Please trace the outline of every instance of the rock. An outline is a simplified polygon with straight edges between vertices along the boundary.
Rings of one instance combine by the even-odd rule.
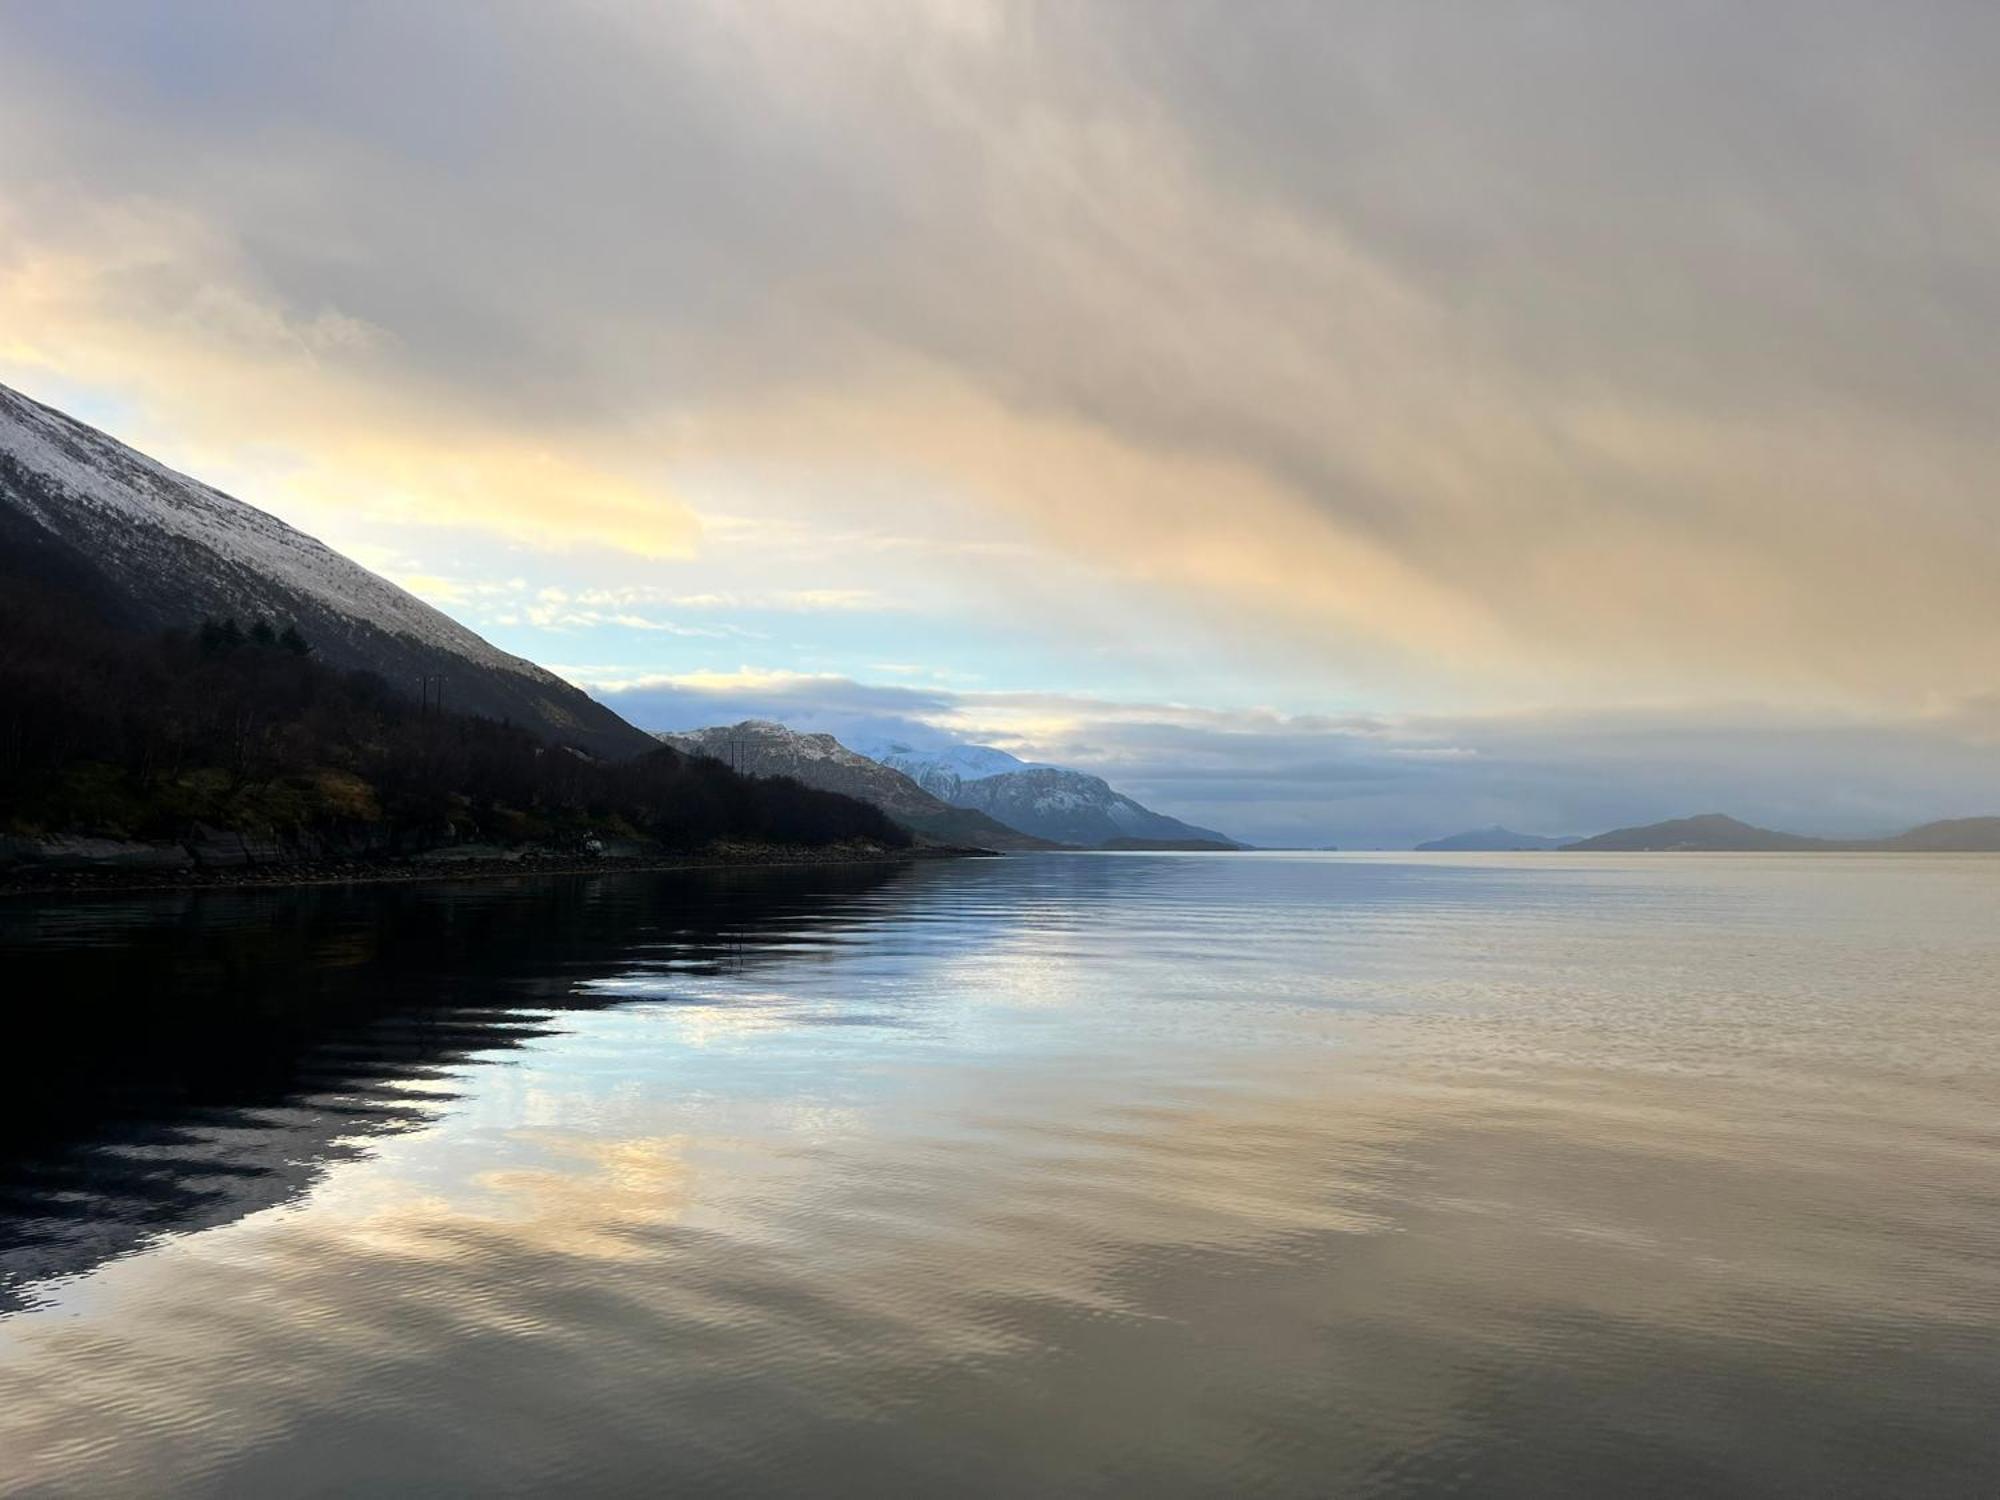
[[[58,835],[35,838],[0,836],[0,866],[22,864],[62,869],[151,869],[168,870],[190,867],[194,862],[187,850],[179,846],[97,837]]]

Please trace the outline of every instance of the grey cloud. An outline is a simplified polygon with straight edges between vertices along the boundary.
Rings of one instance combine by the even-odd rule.
[[[1478,6],[1375,3],[1019,6],[986,46],[943,46],[915,7],[831,27],[824,7],[480,7],[336,6],[22,7],[6,22],[18,55],[40,56],[52,84],[34,103],[61,123],[37,133],[54,166],[82,167],[106,190],[158,192],[237,228],[260,266],[303,304],[326,299],[406,333],[409,358],[458,356],[458,373],[539,382],[561,398],[600,368],[607,333],[635,363],[644,334],[766,326],[785,362],[758,379],[797,374],[845,315],[955,361],[982,363],[1021,394],[1180,423],[1194,407],[1238,441],[1252,416],[1164,381],[1107,389],[1127,361],[1066,319],[1077,265],[1123,257],[1129,274],[1157,277],[1178,247],[1135,244],[1093,213],[1103,162],[1045,159],[1033,184],[995,146],[1036,114],[1159,128],[1209,168],[1210,210],[1265,201],[1370,248],[1429,290],[1469,331],[1503,324],[1512,359],[1553,362],[1571,379],[1659,377],[1694,403],[1841,379],[1869,392],[1904,381],[1925,413],[1995,374],[1970,315],[1992,307],[1993,182],[1985,155],[2000,134],[1991,79],[2000,29],[1990,8],[1965,5],[1536,3]],[[809,271],[816,286],[794,335],[770,326],[769,290]],[[674,340],[651,338],[656,371],[672,374],[683,355]],[[1022,223],[1033,193],[1066,215]],[[504,354],[537,362],[498,372],[478,362]]]
[[[924,721],[925,717],[948,713],[956,704],[948,693],[887,685],[872,685],[834,677],[780,677],[765,681],[706,685],[698,681],[658,680],[598,689],[595,695],[630,721],[647,730],[682,730],[755,718],[775,719],[805,731],[834,733],[837,737],[855,738],[878,734],[914,734],[928,741],[939,737]],[[587,682],[592,673],[576,673]]]
[[[1989,84],[2000,49],[2000,18],[1988,7],[1954,4],[1885,7],[1860,0],[1786,0],[1750,7],[1713,0],[1677,5],[1596,0],[1469,7],[1421,1],[1389,4],[1173,5],[1127,33],[1148,84],[1206,127],[1195,136],[1222,173],[1346,226],[1433,287],[1476,327],[1504,327],[1512,355],[1579,375],[1658,379],[1678,400],[1703,403],[1838,381],[1871,398],[1904,383],[1924,412],[1961,394],[1964,375],[1993,375],[1977,333],[1949,311],[1993,306],[1991,266],[1968,249],[1995,231],[1991,175],[1980,153],[2000,135],[2000,104]]]
[[[83,178],[101,195],[136,194],[192,211],[234,240],[261,284],[296,308],[331,305],[395,334],[391,356],[403,373],[442,382],[504,410],[604,419],[625,406],[714,394],[736,364],[728,350],[772,314],[771,288],[881,231],[837,184],[838,138],[784,133],[723,13],[681,5],[651,34],[614,8],[498,4],[478,9],[376,5],[263,8],[199,4],[185,7],[28,8],[5,19],[11,51],[40,58],[47,91],[27,97],[8,120],[44,149],[0,177],[11,194]],[[813,338],[758,376],[807,374]]]

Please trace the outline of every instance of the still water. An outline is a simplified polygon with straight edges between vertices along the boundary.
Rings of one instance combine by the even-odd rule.
[[[0,1163],[0,1491],[31,1494],[605,1493],[1992,1496],[2000,1483],[2000,860],[1975,857],[1081,855],[717,876],[616,876],[418,887],[0,903],[5,1143]]]

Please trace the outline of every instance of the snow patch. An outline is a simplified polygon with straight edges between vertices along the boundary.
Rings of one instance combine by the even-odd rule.
[[[12,502],[43,528],[133,572],[148,571],[146,561],[175,540],[206,550],[218,561],[271,582],[332,612],[483,665],[555,684],[561,680],[530,662],[501,651],[439,611],[273,516],[175,471],[70,418],[0,385],[0,451],[39,479],[46,496],[14,493]]]

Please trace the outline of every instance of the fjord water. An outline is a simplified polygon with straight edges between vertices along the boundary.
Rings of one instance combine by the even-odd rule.
[[[1977,856],[1071,855],[702,877],[662,875],[0,904],[7,1040],[7,1162],[0,1174],[0,1488],[27,1493],[1029,1493],[1992,1495],[2000,1476],[2000,861]]]

